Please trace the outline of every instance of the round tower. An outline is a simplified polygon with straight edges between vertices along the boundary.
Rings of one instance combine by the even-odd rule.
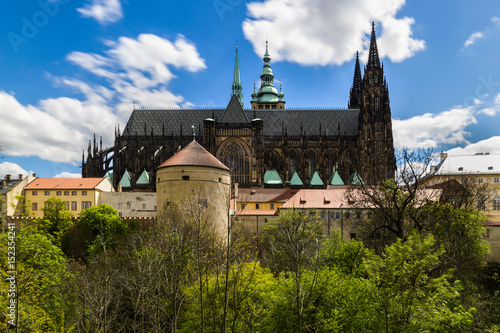
[[[196,141],[192,141],[157,168],[156,188],[157,192],[157,204],[159,211],[159,215],[172,204],[176,203],[181,210],[186,212],[186,219],[195,210],[202,212],[202,219],[213,222],[214,226],[222,233],[225,234],[228,221],[229,204],[230,200],[231,180],[230,170]]]

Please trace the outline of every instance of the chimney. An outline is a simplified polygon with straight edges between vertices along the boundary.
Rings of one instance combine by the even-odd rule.
[[[23,174],[18,174],[19,180],[20,181],[24,180],[23,179]]]
[[[32,175],[35,179],[37,177],[36,174],[37,173],[33,173]]]
[[[5,177],[5,181],[10,182],[11,180],[11,174],[6,174]]]
[[[443,152],[441,152],[440,157],[440,161],[442,162],[447,158],[448,154]]]

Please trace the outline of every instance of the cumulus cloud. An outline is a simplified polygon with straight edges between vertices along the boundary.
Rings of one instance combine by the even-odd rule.
[[[485,35],[481,32],[473,32],[469,37],[464,43],[463,47],[466,48],[472,45],[479,39],[483,38],[484,36]]]
[[[458,147],[447,151],[448,154],[453,155],[472,155],[476,153],[481,153],[500,154],[500,136],[496,136],[474,143],[472,143],[464,147]]]
[[[76,9],[81,13],[82,16],[87,17],[93,18],[98,21],[102,25],[117,22],[123,18],[123,13],[122,6],[120,0],[91,0],[91,3],[85,4],[83,8]]]
[[[413,38],[413,33],[411,28],[414,23],[414,19],[409,17],[396,18],[396,14],[405,5],[405,0],[340,0],[336,1],[324,0],[266,0],[262,2],[252,2],[247,5],[248,17],[243,24],[243,30],[245,37],[252,43],[256,54],[263,55],[266,35],[270,40],[271,55],[274,60],[295,62],[304,65],[324,65],[331,64],[340,65],[354,57],[356,51],[360,51],[364,60],[367,56],[371,27],[370,22],[375,21],[382,29],[377,32],[378,37],[379,55],[390,59],[396,63],[413,56],[417,52],[425,49],[425,41]]]
[[[56,162],[73,163],[81,161],[81,150],[94,133],[111,133],[114,126],[125,122],[130,113],[132,102],[136,101],[139,105],[173,107],[178,107],[189,104],[184,98],[169,91],[167,85],[175,77],[169,69],[173,67],[193,72],[198,71],[206,67],[195,46],[181,35],[173,42],[154,35],[140,35],[137,39],[121,38],[114,42],[106,42],[109,49],[102,54],[72,52],[67,57],[68,61],[95,75],[99,81],[103,79],[109,82],[109,87],[79,80],[71,77],[52,77],[54,84],[72,89],[85,97],[81,100],[74,98],[63,97],[40,100],[37,105],[21,105],[13,95],[0,91],[0,118],[4,127],[0,134],[0,142],[2,142],[2,153],[14,156],[38,156],[43,159]],[[112,146],[114,137],[104,136],[103,146]]]
[[[24,176],[28,176],[28,172],[22,168],[22,167],[17,164],[9,162],[2,162],[4,163],[0,163],[0,178],[2,179],[8,174],[12,175],[13,178],[17,178],[18,175],[21,174]]]
[[[82,175],[79,173],[77,173],[63,172],[59,174],[55,176],[53,177],[55,178],[82,178]]]
[[[433,114],[427,113],[404,120],[394,119],[393,123],[394,141],[395,147],[400,149],[405,148],[435,148],[442,144],[468,144],[466,137],[470,134],[466,131],[466,127],[477,122],[474,116],[474,107],[458,107],[438,114]]]

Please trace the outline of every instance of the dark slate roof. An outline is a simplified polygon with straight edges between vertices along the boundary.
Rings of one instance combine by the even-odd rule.
[[[359,109],[255,109],[247,109],[242,111],[246,114],[247,121],[243,121],[243,114],[233,113],[230,104],[227,109],[183,109],[179,108],[173,109],[135,109],[130,117],[123,134],[140,135],[150,135],[152,128],[154,135],[171,134],[180,135],[182,130],[182,135],[192,135],[191,126],[194,125],[199,136],[198,128],[203,128],[203,121],[208,118],[212,118],[219,122],[232,122],[239,119],[238,123],[246,122],[255,118],[263,119],[263,135],[281,135],[282,127],[286,128],[288,135],[301,135],[301,127],[306,135],[315,135],[319,134],[320,123],[322,134],[356,136],[358,128]]]
[[[249,120],[242,107],[236,95],[233,95],[220,121],[222,123],[249,123]]]

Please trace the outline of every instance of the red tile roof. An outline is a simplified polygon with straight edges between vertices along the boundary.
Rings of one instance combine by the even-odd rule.
[[[171,157],[158,167],[159,168],[171,166],[180,166],[184,165],[189,166],[204,166],[218,168],[230,171],[228,167],[227,167],[197,142],[196,141],[192,141],[182,149]]]
[[[291,198],[299,190],[293,190],[289,188],[239,188],[237,202],[243,203],[248,202],[266,203],[271,202],[285,202]]]
[[[243,209],[241,210],[237,210],[236,213],[237,216],[269,216],[278,215],[278,214],[277,210],[249,210]]]
[[[42,189],[46,190],[57,189],[73,190],[74,189],[93,189],[101,183],[105,178],[36,178],[25,187],[26,190],[31,190]]]

